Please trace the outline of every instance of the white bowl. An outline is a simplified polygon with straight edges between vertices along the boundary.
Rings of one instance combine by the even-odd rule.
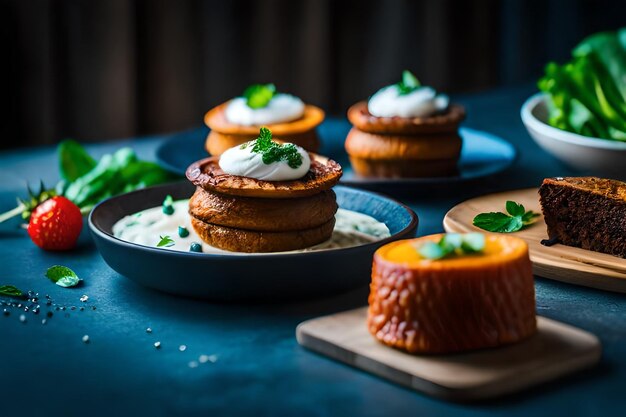
[[[622,142],[584,136],[556,128],[547,124],[548,116],[546,97],[544,93],[538,93],[529,98],[523,105],[521,109],[521,118],[530,135],[540,147],[568,165],[589,175],[594,175],[617,179],[626,180],[626,142]]]

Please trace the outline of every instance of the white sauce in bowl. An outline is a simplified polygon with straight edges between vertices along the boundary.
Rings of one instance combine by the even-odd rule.
[[[292,95],[279,93],[274,96],[265,107],[255,109],[248,106],[244,97],[238,97],[230,100],[225,110],[225,116],[227,121],[234,124],[249,126],[257,126],[287,122],[301,118],[304,113],[304,102],[299,98]]]
[[[240,146],[236,146],[227,150],[220,156],[219,163],[220,168],[226,173],[232,175],[243,176],[268,181],[280,181],[293,180],[301,178],[309,171],[311,163],[309,155],[304,149],[294,144],[302,159],[302,164],[296,168],[291,168],[286,160],[281,160],[266,164],[263,162],[261,153],[252,152],[253,146],[251,141],[244,147]]]
[[[368,110],[373,116],[380,117],[426,117],[447,109],[449,102],[449,97],[443,94],[438,94],[432,87],[421,87],[410,93],[401,96],[397,85],[391,85],[381,89],[372,96],[368,102]]]
[[[173,241],[173,246],[161,246],[162,249],[177,251],[188,252],[192,243],[200,243],[204,253],[217,254],[245,254],[243,253],[225,251],[211,246],[203,242],[195,232],[191,225],[191,218],[188,212],[189,200],[180,200],[173,203],[174,212],[170,215],[164,214],[161,206],[148,209],[123,218],[113,225],[113,235],[117,238],[129,242],[151,247],[156,247],[162,237],[169,236]],[[336,223],[332,237],[327,241],[312,247],[290,252],[301,252],[351,247],[373,242],[391,236],[387,226],[368,215],[340,208],[336,215]],[[178,231],[179,225],[184,227],[190,232],[187,237],[179,237]]]

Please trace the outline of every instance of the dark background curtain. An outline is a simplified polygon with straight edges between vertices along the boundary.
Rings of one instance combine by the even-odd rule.
[[[626,23],[626,3],[621,1],[563,0],[525,1],[377,0],[218,0],[0,0],[0,20],[2,63],[0,71],[4,115],[0,130],[2,148],[54,143],[65,137],[91,141],[180,130],[200,125],[205,110],[242,92],[249,83],[274,82],[281,91],[291,92],[333,114],[343,115],[347,107],[384,85],[396,81],[402,69],[411,68],[422,82],[450,93],[473,92],[498,86],[535,81],[548,59],[566,60],[572,47],[585,35],[601,30],[614,29]]]

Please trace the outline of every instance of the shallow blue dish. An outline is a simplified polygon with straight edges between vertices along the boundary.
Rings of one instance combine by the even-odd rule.
[[[458,167],[458,175],[446,177],[420,178],[364,178],[356,176],[352,170],[344,146],[345,138],[351,126],[344,120],[329,118],[318,128],[322,143],[320,154],[327,156],[341,164],[343,169],[342,184],[358,187],[374,187],[378,189],[382,186],[413,186],[452,183],[476,179],[492,175],[502,171],[509,167],[515,160],[517,153],[512,144],[490,133],[462,127],[459,132],[464,140]],[[195,161],[207,155],[204,145],[209,129],[205,128],[199,128],[172,135],[161,144],[157,150],[157,159],[160,165],[173,172],[184,175],[186,168]]]
[[[161,204],[165,195],[171,194],[175,199],[189,198],[195,189],[189,182],[163,185],[136,191],[109,199],[96,206],[91,213],[88,222],[97,247],[105,261],[112,269],[144,286],[168,293],[218,301],[261,301],[302,299],[337,293],[367,284],[370,280],[372,256],[377,248],[393,240],[415,237],[419,218],[410,208],[392,199],[373,193],[341,186],[334,187],[340,207],[369,215],[386,224],[393,236],[379,241],[349,248],[324,250],[304,253],[231,255],[178,252],[126,242],[112,236],[112,226],[123,217]]]

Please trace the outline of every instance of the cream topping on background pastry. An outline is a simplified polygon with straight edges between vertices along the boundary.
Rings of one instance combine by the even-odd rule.
[[[243,97],[238,97],[231,100],[228,104],[225,110],[225,116],[228,122],[235,124],[249,126],[274,124],[292,121],[301,118],[304,113],[304,102],[299,98],[289,94],[279,94],[273,96],[266,106],[258,108],[252,108],[247,103],[247,99]]]
[[[370,98],[368,104],[368,111],[373,115],[377,117],[427,117],[444,110],[448,107],[449,99],[447,95],[439,94],[431,87],[420,87],[407,94],[401,94],[399,87],[395,84],[381,89]]]
[[[266,128],[261,128],[260,137],[253,141],[228,149],[220,156],[219,163],[220,168],[227,174],[248,177],[268,181],[284,181],[302,178],[309,171],[311,164],[308,152],[299,146],[289,143],[279,144],[271,140],[271,132]]]

